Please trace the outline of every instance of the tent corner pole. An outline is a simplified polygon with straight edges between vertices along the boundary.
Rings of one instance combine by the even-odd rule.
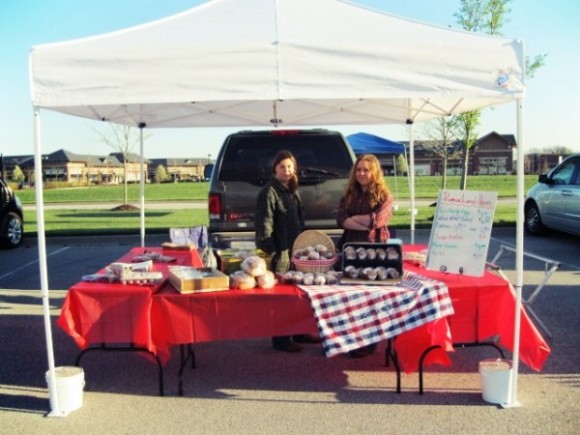
[[[407,125],[409,125],[409,154],[410,158],[409,179],[410,209],[410,234],[411,244],[415,244],[415,184],[414,153],[414,136],[413,121],[409,118],[407,121]]]
[[[143,130],[147,124],[144,123],[139,123],[140,139],[140,238],[141,248],[145,248],[145,181],[146,175],[144,172],[144,141]]]
[[[515,259],[516,275],[515,292],[516,300],[514,318],[513,359],[512,364],[508,403],[502,407],[518,407],[522,405],[517,400],[517,395],[519,363],[520,334],[521,324],[522,299],[524,256],[524,224],[523,220],[524,214],[524,158],[525,142],[523,134],[523,98],[516,99],[517,115],[517,207],[516,232],[516,250]]]
[[[40,111],[38,107],[33,107],[33,117],[34,145],[35,151],[34,158],[35,194],[37,213],[37,237],[39,260],[39,269],[41,289],[45,334],[48,363],[48,370],[46,374],[51,412],[46,416],[53,417],[62,417],[67,415],[63,412],[59,408],[58,392],[56,386],[55,364],[53,344],[48,283],[47,260],[45,230],[44,204],[43,195],[43,175],[41,145],[41,134]]]

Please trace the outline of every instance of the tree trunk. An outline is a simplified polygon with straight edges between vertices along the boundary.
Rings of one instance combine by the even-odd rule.
[[[466,190],[466,185],[468,169],[469,157],[469,148],[465,147],[464,151],[463,160],[463,165],[460,184],[460,190]]]
[[[123,166],[124,176],[124,204],[127,205],[128,203],[128,188],[127,171],[127,167],[126,158],[124,159],[125,161]]]
[[[442,188],[444,191],[446,187],[447,177],[447,170],[448,160],[449,159],[445,158],[443,160],[443,165],[442,184]]]

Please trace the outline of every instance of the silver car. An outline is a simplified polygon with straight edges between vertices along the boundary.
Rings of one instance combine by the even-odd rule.
[[[552,229],[580,235],[580,154],[574,154],[569,156],[547,174],[540,174],[537,184],[528,191],[525,206],[525,230],[532,235],[539,235],[546,232],[546,229]]]

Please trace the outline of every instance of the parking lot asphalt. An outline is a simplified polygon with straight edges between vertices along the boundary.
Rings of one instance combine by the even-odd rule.
[[[0,346],[3,357],[0,361],[0,429],[5,434],[141,433],[340,434],[344,433],[419,434],[580,434],[580,355],[577,351],[580,340],[580,259],[578,238],[558,234],[550,238],[526,239],[526,252],[561,264],[532,305],[534,310],[554,335],[548,341],[552,352],[543,370],[535,372],[520,364],[517,399],[521,406],[507,409],[482,401],[478,364],[482,359],[495,358],[498,353],[486,348],[458,349],[452,354],[452,367],[428,366],[425,377],[425,395],[417,394],[418,379],[416,374],[403,375],[403,393],[396,394],[394,369],[384,365],[384,345],[372,356],[362,359],[324,358],[318,345],[310,345],[300,354],[288,354],[272,351],[269,338],[196,344],[197,368],[186,372],[183,397],[177,396],[178,348],[164,370],[166,397],[158,397],[157,365],[134,353],[91,353],[82,358],[86,383],[82,407],[63,418],[46,418],[49,407],[45,376],[47,368],[46,340],[38,278],[38,254],[34,241],[15,251],[0,251]],[[84,274],[95,272],[139,243],[137,235],[123,238],[83,240],[54,239],[47,242],[52,334],[56,366],[73,365],[79,349],[55,324],[67,289]],[[545,276],[545,262],[526,256],[524,296],[529,295]],[[514,229],[498,229],[493,231],[489,259],[504,245],[514,246]],[[509,279],[514,279],[514,255],[509,250],[498,261]],[[427,231],[416,231],[415,243],[427,243],[429,235]],[[148,245],[154,246],[166,240],[164,235],[146,238]],[[397,236],[408,242],[411,234],[399,231]]]

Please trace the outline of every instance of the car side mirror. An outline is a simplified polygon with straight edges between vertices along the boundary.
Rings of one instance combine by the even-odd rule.
[[[538,182],[541,183],[546,184],[550,184],[550,182],[548,178],[547,174],[540,174],[538,178]]]

